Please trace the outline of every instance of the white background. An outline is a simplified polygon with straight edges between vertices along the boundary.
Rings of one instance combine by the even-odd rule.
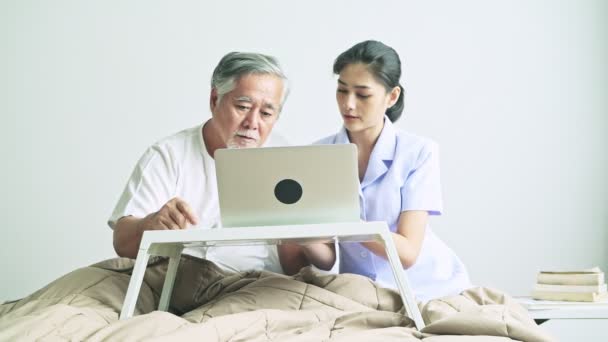
[[[245,1],[225,2],[179,1],[0,1],[0,152],[3,160],[0,170],[0,223],[2,227],[0,299],[23,297],[68,271],[114,255],[107,219],[141,153],[156,140],[208,118],[209,81],[213,69],[223,54],[235,50],[267,53],[278,57],[291,79],[292,91],[276,129],[293,143],[304,144],[337,131],[341,122],[334,99],[335,83],[331,65],[338,54],[361,40],[378,39],[398,50],[404,65],[402,82],[407,90],[405,115],[396,126],[436,140],[440,146],[445,215],[431,221],[437,233],[464,260],[475,284],[502,289],[513,295],[528,295],[540,267],[587,267],[598,265],[608,272],[608,1],[527,1]]]

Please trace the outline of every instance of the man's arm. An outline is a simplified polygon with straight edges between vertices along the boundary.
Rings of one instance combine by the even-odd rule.
[[[335,247],[334,243],[325,244],[323,243],[300,245],[292,243],[277,245],[279,258],[281,265],[285,274],[290,275],[296,274],[303,267],[310,265],[311,263],[320,269],[325,270],[330,270],[335,263],[336,258]]]
[[[294,243],[287,243],[285,244],[277,245],[277,249],[280,263],[284,273],[287,275],[293,275],[298,273],[301,268],[310,265],[310,263],[302,250],[302,246]]]
[[[140,224],[143,218],[136,218],[132,216],[127,216],[118,220],[115,225],[113,233],[113,245],[116,252],[120,257],[125,257],[134,259],[136,258],[143,234],[143,231]]]
[[[143,218],[138,218],[131,216],[126,216],[119,219],[114,227],[113,240],[113,245],[116,252],[120,257],[136,258],[144,231],[148,230],[183,229],[187,228],[189,224],[197,225],[198,219],[188,204],[184,201],[176,197],[167,202],[159,211],[150,214]]]

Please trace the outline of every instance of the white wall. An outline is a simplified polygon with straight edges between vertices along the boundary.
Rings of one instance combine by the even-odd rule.
[[[502,289],[514,295],[528,293],[540,266],[600,266],[608,271],[608,29],[608,3],[601,0],[573,1],[334,1],[330,2],[240,1],[238,8],[226,2],[182,1],[15,1],[0,2],[0,111],[1,115],[0,222],[2,229],[0,300],[24,296],[70,270],[113,256],[111,232],[105,223],[137,159],[149,144],[182,128],[193,126],[208,117],[209,78],[220,57],[231,50],[266,52],[278,57],[290,75],[293,88],[278,129],[293,142],[303,144],[337,131],[340,121],[334,99],[335,81],[330,71],[334,57],[353,44],[372,37],[395,47],[404,60],[404,83],[407,89],[405,118],[397,123],[403,129],[434,138],[441,146],[445,215],[432,221],[437,232],[465,261],[475,283]]]

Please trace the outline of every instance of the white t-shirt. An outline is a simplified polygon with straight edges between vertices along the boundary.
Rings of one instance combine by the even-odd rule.
[[[195,229],[217,229],[220,225],[219,203],[214,159],[208,154],[203,137],[202,124],[185,130],[161,140],[147,149],[137,164],[108,222],[112,230],[119,219],[126,216],[132,216],[141,218],[159,210],[166,202],[175,197],[179,197],[187,202],[199,218],[199,223]],[[253,245],[249,246],[200,247],[184,249],[184,253],[210,260],[225,269],[233,271],[256,270],[264,269],[282,274],[282,269],[279,262],[276,246]]]

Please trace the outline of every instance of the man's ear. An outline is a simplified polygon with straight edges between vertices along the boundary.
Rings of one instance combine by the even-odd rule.
[[[218,104],[218,94],[216,88],[212,88],[210,95],[210,109],[213,114],[214,111]]]
[[[401,87],[397,86],[390,91],[389,98],[388,108],[389,108],[396,104],[401,94]]]

